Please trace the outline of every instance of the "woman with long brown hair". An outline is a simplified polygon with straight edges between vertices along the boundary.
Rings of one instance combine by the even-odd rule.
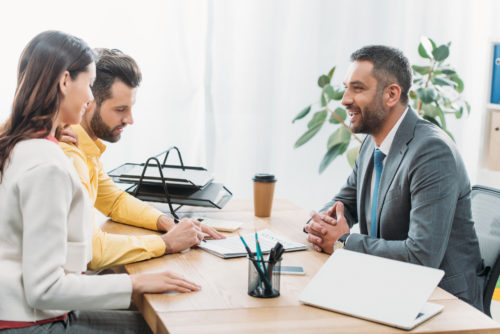
[[[133,275],[120,274],[91,276],[83,274],[91,256],[92,213],[89,200],[71,163],[57,144],[57,130],[66,125],[79,123],[84,109],[93,98],[90,87],[95,77],[94,53],[82,40],[62,32],[48,31],[36,36],[24,49],[19,63],[17,88],[10,117],[0,130],[0,248],[0,329],[8,333],[26,333],[44,331],[55,333],[116,333],[142,333],[150,331],[139,313],[128,311],[91,311],[94,310],[128,308],[132,293],[176,291],[185,292],[198,290],[199,286],[171,272]]]

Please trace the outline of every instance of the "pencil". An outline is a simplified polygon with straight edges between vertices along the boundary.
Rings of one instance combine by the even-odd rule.
[[[264,259],[260,245],[260,242],[259,242],[257,230],[255,229],[256,248],[257,256],[258,261],[259,259],[259,257],[262,264],[262,267],[266,276],[267,276],[267,269],[265,264]]]
[[[255,260],[253,255],[250,249],[244,239],[238,231],[237,233],[238,235],[244,245],[245,248],[249,256],[250,260],[253,264],[260,278],[260,282],[263,282],[265,286],[266,290],[268,290],[272,289],[272,286],[266,275],[264,273],[260,267],[258,258]]]

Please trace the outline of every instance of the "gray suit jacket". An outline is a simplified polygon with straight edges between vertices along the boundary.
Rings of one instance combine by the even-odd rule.
[[[482,310],[482,296],[484,280],[480,275],[484,270],[471,213],[470,182],[462,160],[454,144],[443,131],[431,123],[420,119],[410,107],[397,132],[386,160],[380,183],[377,209],[378,239],[368,236],[366,217],[371,212],[366,212],[365,203],[370,200],[371,177],[373,168],[373,153],[375,146],[371,136],[367,136],[362,145],[352,173],[343,188],[325,208],[331,207],[336,200],[345,204],[345,215],[350,227],[359,222],[361,234],[352,234],[344,247],[350,250],[441,269],[445,271],[445,275],[439,286]]]

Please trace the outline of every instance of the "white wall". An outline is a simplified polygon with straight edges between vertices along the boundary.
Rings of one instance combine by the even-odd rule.
[[[17,60],[24,46],[37,33],[47,29],[59,29],[83,38],[93,47],[120,48],[137,60],[143,72],[144,81],[138,93],[134,125],[126,129],[120,142],[109,146],[103,160],[108,170],[126,161],[139,162],[171,145],[180,146],[187,164],[203,164],[213,169],[217,177],[233,191],[236,198],[251,198],[251,177],[255,172],[268,171],[278,175],[277,197],[288,198],[306,208],[317,208],[330,198],[344,182],[350,170],[343,157],[337,160],[320,176],[317,172],[330,132],[327,127],[310,142],[297,150],[292,149],[294,142],[305,130],[306,122],[290,123],[296,113],[317,98],[319,90],[316,85],[317,77],[337,64],[335,81],[340,83],[347,67],[350,53],[363,45],[381,43],[401,48],[414,64],[421,62],[416,51],[420,35],[428,35],[439,43],[452,42],[450,62],[454,65],[466,84],[465,94],[472,106],[471,116],[465,121],[450,123],[474,184],[477,177],[482,141],[484,111],[489,95],[487,76],[489,72],[489,40],[498,36],[500,8],[496,1],[437,0],[319,1],[254,0],[130,1],[34,1],[3,2],[0,6],[0,42],[2,46],[0,68],[0,121],[7,119],[15,87]]]

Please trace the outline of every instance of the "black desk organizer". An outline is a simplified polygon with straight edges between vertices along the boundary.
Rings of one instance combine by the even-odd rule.
[[[143,164],[126,163],[112,170],[107,174],[117,183],[131,183],[132,185],[124,191],[142,200],[163,203],[167,203],[172,215],[177,218],[176,211],[184,205],[194,206],[211,207],[221,209],[229,200],[233,194],[223,185],[219,183],[214,183],[212,178],[208,178],[205,184],[198,184],[189,179],[189,172],[196,173],[208,172],[205,168],[184,165],[180,152],[177,147],[173,146],[167,150],[155,156],[148,159]],[[176,150],[178,154],[180,165],[167,165],[166,162],[171,150]],[[186,178],[174,177],[169,177],[168,172],[169,168],[172,172],[181,170],[186,173]],[[146,174],[152,168],[155,173],[157,168],[158,173],[154,177]],[[129,172],[143,168],[140,176]],[[162,165],[159,159],[162,155],[165,155]],[[180,205],[173,210],[173,204]]]

